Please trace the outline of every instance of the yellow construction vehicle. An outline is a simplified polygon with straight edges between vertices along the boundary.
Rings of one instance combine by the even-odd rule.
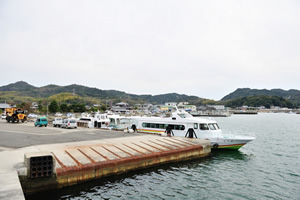
[[[6,118],[7,122],[11,122],[13,123],[21,121],[23,124],[27,119],[27,114],[26,116],[25,111],[19,108],[6,108]]]

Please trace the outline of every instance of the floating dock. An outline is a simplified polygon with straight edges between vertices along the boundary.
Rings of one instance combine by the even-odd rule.
[[[87,181],[140,169],[162,164],[204,157],[209,155],[211,150],[209,140],[194,139],[179,137],[163,137],[151,135],[139,136],[91,141],[46,145],[41,145],[21,150],[19,150],[17,162],[14,163],[12,168],[18,172],[8,171],[11,175],[16,174],[14,178],[18,180],[17,175],[21,181],[15,184],[15,190],[9,190],[14,193],[22,187],[24,194],[29,194],[51,189],[55,189],[73,185]],[[1,180],[0,188],[5,185],[8,187],[6,183]],[[0,152],[0,160],[3,164],[1,154],[5,153],[8,156],[7,152]],[[10,199],[10,195],[3,196],[2,194],[3,199]],[[20,157],[23,152],[23,161],[20,162]],[[4,175],[0,173],[0,179]]]
[[[255,111],[247,111],[243,112],[239,111],[236,111],[232,113],[234,114],[238,114],[251,115],[255,115],[259,113]]]
[[[210,114],[212,115],[208,114],[192,114],[193,117],[230,117],[230,114]]]

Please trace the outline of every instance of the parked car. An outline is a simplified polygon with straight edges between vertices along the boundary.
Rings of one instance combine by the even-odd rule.
[[[74,119],[64,119],[62,124],[61,127],[62,128],[77,128],[77,121]]]
[[[1,115],[1,119],[6,119],[6,116],[3,112]]]
[[[39,117],[38,119],[37,117],[35,124],[34,122],[35,127],[37,126],[41,126],[39,127],[44,126],[46,127],[48,125],[48,121],[46,117]]]
[[[60,116],[59,118],[55,118],[53,122],[52,123],[54,127],[61,127],[61,126],[63,122],[63,120]]]

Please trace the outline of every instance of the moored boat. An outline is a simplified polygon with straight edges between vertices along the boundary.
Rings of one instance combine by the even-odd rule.
[[[168,132],[174,136],[188,137],[195,138],[209,139],[211,143],[211,147],[217,149],[232,149],[236,150],[240,148],[249,142],[255,139],[255,137],[245,136],[239,136],[230,134],[226,135],[222,131],[219,127],[216,121],[211,119],[197,118],[184,111],[177,111],[172,113],[171,117],[130,117],[132,120],[132,124],[131,128],[139,132],[144,133],[148,133],[160,135],[164,135]]]
[[[109,122],[109,126],[107,128],[111,130],[117,130],[122,131],[126,129],[132,125],[132,120],[129,118],[123,116],[117,115],[108,115]]]
[[[77,121],[78,126],[90,128],[107,128],[110,122],[107,116],[107,114],[103,114],[99,112],[95,112],[97,113],[88,114],[86,113],[82,113],[80,119],[79,117],[78,123]]]

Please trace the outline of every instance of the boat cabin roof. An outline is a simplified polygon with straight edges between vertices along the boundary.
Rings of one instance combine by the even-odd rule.
[[[187,113],[180,113],[176,112],[171,114],[173,115],[169,117],[137,117],[139,116],[133,117],[128,117],[130,118],[145,122],[170,123],[217,123],[215,120],[202,118],[193,117],[193,116]]]

